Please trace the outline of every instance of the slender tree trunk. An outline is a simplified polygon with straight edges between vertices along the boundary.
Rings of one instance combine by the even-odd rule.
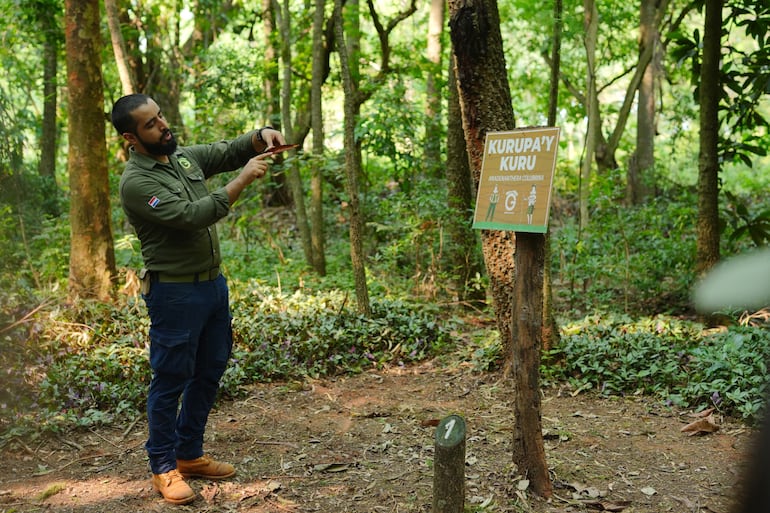
[[[37,12],[38,19],[43,32],[44,43],[43,56],[44,61],[43,76],[43,117],[41,129],[40,158],[37,173],[47,181],[47,195],[50,199],[46,204],[46,213],[58,217],[61,213],[58,201],[60,193],[56,178],[56,156],[58,144],[58,137],[57,122],[58,86],[57,79],[60,29],[55,22],[56,18],[47,12]]]
[[[326,275],[325,242],[325,229],[323,209],[323,171],[324,141],[322,98],[322,87],[326,74],[326,53],[323,47],[324,41],[325,0],[315,0],[313,23],[313,55],[311,89],[311,123],[313,135],[313,163],[311,171],[311,202],[310,211],[312,231],[311,236],[311,241],[313,260],[312,265],[316,273],[322,276]]]
[[[279,130],[282,130],[281,117],[280,85],[278,60],[279,56],[276,48],[275,35],[277,31],[275,19],[275,11],[280,8],[276,0],[263,0],[262,7],[264,35],[265,77],[265,95],[267,106],[265,123]],[[285,173],[271,173],[272,185],[270,195],[264,200],[268,206],[290,206],[292,202],[290,190],[287,182]]]
[[[342,0],[335,0],[335,7],[334,11],[337,47],[341,63],[344,95],[344,134],[346,181],[348,197],[349,227],[349,232],[351,251],[351,262],[353,270],[358,311],[367,317],[371,315],[371,308],[366,281],[365,258],[363,247],[363,221],[360,207],[358,178],[361,171],[361,156],[355,136],[355,129],[359,114],[359,104],[356,99],[357,89],[354,84],[353,73],[349,65],[350,59],[343,29],[342,8]]]
[[[131,71],[127,55],[126,46],[122,33],[120,21],[120,15],[116,0],[104,0],[106,14],[111,37],[111,41],[117,67],[122,87],[123,94],[131,94],[137,92],[136,81]]]
[[[281,59],[283,64],[281,86],[281,105],[284,135],[290,141],[297,140],[291,116],[292,96],[292,79],[293,71],[291,49],[291,43],[292,39],[289,0],[284,0],[283,10],[277,9],[276,13],[280,13],[279,20],[279,25],[281,36]],[[312,267],[314,259],[312,249],[310,228],[307,215],[304,191],[297,160],[293,159],[284,163],[284,168],[287,173],[287,180],[291,190],[295,213],[295,222],[299,232],[305,258],[308,265]]]
[[[587,61],[586,91],[585,100],[585,109],[588,119],[587,124],[585,150],[581,167],[579,198],[580,224],[581,228],[586,227],[589,221],[588,201],[591,184],[591,171],[595,154],[598,146],[601,127],[595,71],[596,69],[595,59],[598,31],[598,11],[594,0],[584,0],[584,43],[586,51]]]
[[[424,165],[426,173],[431,176],[436,176],[441,168],[441,118],[442,88],[440,87],[442,67],[441,63],[442,51],[442,36],[445,13],[445,0],[431,0],[428,30],[427,53],[427,59],[430,66],[426,75],[426,135]]]
[[[642,203],[652,190],[652,183],[654,176],[655,100],[656,65],[654,58],[645,67],[638,90],[637,127],[636,149],[632,159],[628,166],[627,183],[627,201],[631,204],[636,205]],[[657,45],[658,35],[656,9],[657,0],[642,0],[640,14],[640,31],[639,42],[640,56]]]
[[[471,226],[474,188],[462,124],[462,117],[454,68],[454,59],[450,59],[448,85],[449,91],[447,115],[448,122],[447,133],[446,175],[448,187],[448,206],[453,214],[448,221],[447,228],[449,240],[447,255],[459,303],[468,305],[484,302],[486,294],[484,288],[471,286],[472,281],[484,273],[478,247],[478,236]]]
[[[71,231],[69,297],[71,301],[80,298],[95,298],[106,300],[111,297],[112,280],[116,273],[112,234],[106,147],[103,88],[101,69],[101,49],[99,0],[65,0],[65,39],[69,100],[69,145],[68,166],[71,194]]]
[[[699,93],[700,115],[700,126],[697,235],[696,252],[696,271],[700,274],[710,269],[720,258],[718,200],[719,187],[718,132],[719,127],[718,114],[720,91],[720,69],[722,14],[723,0],[705,0],[705,19]]]
[[[550,228],[545,237],[544,244],[543,309],[543,320],[542,345],[544,350],[549,350],[555,345],[559,338],[559,329],[553,311],[553,297],[552,286]],[[554,0],[554,20],[551,58],[548,118],[548,126],[555,126],[558,106],[560,65],[561,45],[563,26],[563,0]]]
[[[543,237],[517,234],[515,244],[512,232],[484,230],[482,234],[482,246],[495,302],[497,322],[506,351],[505,373],[514,373],[514,411],[513,459],[520,471],[529,476],[534,492],[546,497],[553,494],[545,460],[541,427],[538,380],[542,331],[542,291]],[[455,57],[465,134],[477,191],[479,182],[486,132],[514,129],[514,119],[502,45],[499,17],[496,0],[449,0],[450,31]],[[523,256],[514,262],[514,250],[523,252]]]

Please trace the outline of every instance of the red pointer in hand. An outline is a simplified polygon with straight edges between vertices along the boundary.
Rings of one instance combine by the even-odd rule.
[[[262,152],[262,154],[267,155],[275,155],[279,153],[299,147],[299,144],[288,144],[276,146],[269,148]]]

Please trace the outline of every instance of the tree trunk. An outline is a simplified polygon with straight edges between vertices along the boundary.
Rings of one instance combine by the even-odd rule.
[[[267,107],[265,123],[279,130],[282,130],[281,119],[280,86],[278,59],[278,54],[274,35],[276,31],[274,4],[276,9],[280,8],[275,0],[262,0],[265,66],[264,70],[265,78],[265,95]],[[290,206],[292,202],[291,195],[287,182],[285,173],[270,173],[272,185],[269,189],[271,192],[269,196],[265,198],[265,204],[269,206]]]
[[[550,233],[550,228],[545,237],[544,245],[543,308],[543,319],[542,342],[543,350],[547,351],[553,348],[559,338],[559,332],[552,306],[553,302],[552,278],[550,258],[551,254]],[[555,126],[558,106],[561,45],[563,26],[563,0],[554,0],[554,20],[551,58],[548,117],[548,126]]]
[[[542,279],[542,234],[538,240],[529,235],[522,238],[526,247],[509,232],[484,230],[482,234],[482,246],[492,290],[498,326],[505,349],[504,373],[514,373],[515,388],[515,412],[527,417],[514,417],[514,461],[521,472],[530,477],[535,492],[546,497],[551,495],[551,487],[543,450],[534,450],[543,443],[541,430],[534,427],[539,423],[539,399],[535,403],[530,396],[539,394],[538,380],[542,323],[543,284]],[[496,0],[449,0],[451,38],[454,51],[466,139],[475,185],[478,190],[486,132],[514,129],[514,119],[502,45],[499,17]],[[514,262],[514,251],[524,251],[525,257]],[[540,267],[536,267],[537,259],[528,257],[533,254],[540,255]],[[522,284],[514,287],[514,281],[522,280]],[[513,325],[519,337],[514,339]],[[517,262],[525,266],[520,269],[516,267]],[[535,278],[539,286],[532,284]],[[524,455],[521,447],[528,451]]]
[[[458,300],[462,305],[482,304],[485,299],[485,290],[480,287],[471,287],[471,281],[484,273],[479,256],[477,235],[471,226],[473,202],[473,190],[472,177],[462,125],[462,117],[454,68],[454,59],[450,61],[448,85],[449,89],[448,110],[446,174],[448,191],[447,203],[450,211],[454,213],[448,220],[447,231],[450,243],[447,247],[447,255]]]
[[[627,201],[634,206],[643,202],[650,194],[653,188],[654,172],[655,103],[656,64],[654,58],[645,67],[638,90],[637,125],[636,149],[632,159],[628,166],[627,183]],[[659,36],[656,19],[656,0],[642,0],[640,15],[640,35],[639,40],[640,56],[651,48],[654,56]]]
[[[363,247],[363,221],[360,207],[358,179],[361,169],[361,156],[355,136],[355,129],[359,115],[359,104],[356,99],[357,89],[354,85],[352,70],[349,65],[350,59],[343,29],[342,8],[342,0],[335,0],[334,19],[336,30],[336,39],[342,71],[342,78],[344,94],[344,134],[346,185],[348,195],[349,229],[351,260],[353,270],[358,312],[367,317],[371,315],[371,308],[366,281],[365,258]]]
[[[292,37],[289,0],[284,0],[283,9],[277,9],[281,42],[282,79],[281,84],[281,108],[284,134],[287,140],[292,141],[296,140],[293,123],[291,118],[292,94],[292,78],[293,72],[291,48]],[[295,221],[299,234],[307,264],[312,267],[314,259],[312,251],[311,237],[306,208],[304,191],[297,160],[293,159],[288,162],[284,162],[284,167],[292,194],[295,213]]]
[[[137,92],[136,85],[136,81],[131,72],[127,56],[126,45],[122,34],[119,10],[115,0],[104,0],[106,14],[111,37],[111,41],[117,67],[124,95]]]
[[[324,26],[325,0],[315,0],[315,7],[313,21],[313,54],[311,88],[311,123],[313,135],[313,164],[311,170],[311,203],[310,207],[311,227],[311,242],[313,259],[312,264],[314,271],[321,276],[326,275],[325,242],[325,231],[323,209],[323,173],[324,141],[322,98],[322,87],[327,74],[326,53],[324,49]]]
[[[99,0],[65,0],[65,41],[69,99],[69,145],[68,166],[71,194],[71,233],[69,295],[70,300],[85,298],[109,299],[116,270],[111,224],[105,130],[103,83],[101,72],[101,49]]]
[[[58,217],[61,213],[59,203],[60,193],[56,179],[56,156],[58,144],[57,117],[58,88],[57,79],[60,27],[57,26],[55,17],[51,16],[49,12],[37,12],[38,20],[42,29],[44,41],[43,57],[44,61],[43,78],[43,117],[41,129],[40,158],[38,169],[39,175],[45,179],[47,188],[46,192],[49,199],[44,206],[47,214]]]
[[[590,191],[591,171],[595,154],[598,146],[601,127],[595,71],[596,67],[595,63],[598,29],[598,11],[594,0],[584,0],[584,42],[587,60],[586,92],[585,99],[585,110],[588,117],[586,132],[585,150],[581,168],[579,195],[580,227],[583,228],[587,226],[589,219],[588,200]]]
[[[720,254],[719,235],[718,194],[719,190],[718,131],[719,127],[718,112],[720,93],[720,56],[721,52],[722,0],[705,0],[705,17],[699,94],[700,116],[699,171],[698,184],[698,209],[696,255],[696,271],[701,274],[710,269],[719,259]]]
[[[445,0],[431,0],[428,28],[427,59],[429,66],[426,75],[426,124],[424,166],[426,173],[430,176],[437,176],[441,167],[441,116],[442,90],[439,86],[441,79],[442,35],[445,13]]]
[[[492,0],[474,1],[453,0],[449,2],[450,30],[454,53],[457,79],[467,149],[474,182],[474,193],[478,190],[486,131],[512,130],[515,125],[502,47],[496,3]],[[503,363],[506,375],[511,370],[511,299],[513,290],[515,239],[513,232],[490,230],[481,230],[482,251],[490,282],[490,290],[494,305],[497,325],[504,348],[505,359]]]

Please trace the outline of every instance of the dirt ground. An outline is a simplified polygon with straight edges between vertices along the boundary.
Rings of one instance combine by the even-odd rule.
[[[536,512],[622,511],[626,513],[697,512],[727,513],[751,434],[742,425],[717,417],[720,428],[715,434],[688,436],[679,430],[694,419],[689,412],[671,411],[646,398],[604,399],[552,388],[544,391],[543,422],[547,456],[555,495],[547,501],[532,494],[511,462],[511,393],[495,374],[477,374],[461,367],[439,368],[427,363],[419,367],[370,372],[358,376],[303,383],[255,385],[243,400],[219,403],[210,420],[206,448],[209,454],[237,465],[238,475],[227,482],[190,481],[199,496],[190,506],[169,506],[152,489],[143,447],[146,429],[143,418],[130,425],[71,434],[33,446],[19,442],[8,446],[2,456],[5,470],[0,476],[0,512],[76,512],[80,513],[192,511],[197,512],[394,512],[430,512],[432,508],[434,427],[437,420],[455,412],[466,420],[466,512]]]

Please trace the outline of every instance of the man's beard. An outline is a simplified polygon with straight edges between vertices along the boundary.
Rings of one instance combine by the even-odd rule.
[[[178,144],[172,132],[169,130],[164,132],[162,137],[165,137],[167,133],[171,133],[171,139],[166,142],[151,143],[143,140],[137,133],[136,137],[148,153],[155,156],[167,156],[171,155],[176,151]]]

